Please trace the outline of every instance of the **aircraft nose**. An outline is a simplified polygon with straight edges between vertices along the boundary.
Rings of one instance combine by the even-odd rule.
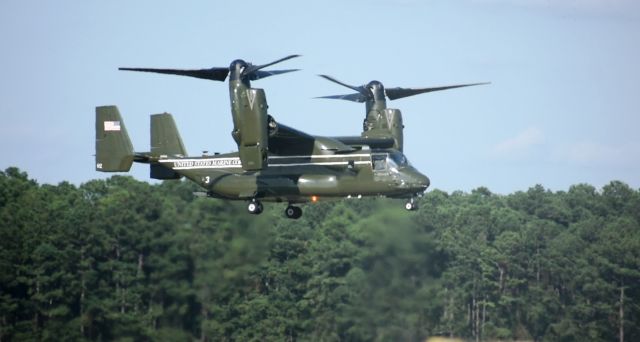
[[[430,179],[426,176],[420,173],[418,173],[414,176],[415,180],[415,184],[423,191],[425,191],[430,185]]]
[[[429,187],[430,183],[430,179],[426,176],[414,169],[410,169],[408,173],[407,181],[406,182],[408,187],[417,193],[423,192]]]

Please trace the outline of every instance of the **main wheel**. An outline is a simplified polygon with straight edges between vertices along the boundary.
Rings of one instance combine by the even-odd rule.
[[[256,215],[261,213],[263,211],[263,207],[261,203],[257,200],[253,200],[247,205],[247,209],[249,213],[254,214]]]
[[[289,205],[285,210],[285,215],[287,218],[296,219],[300,218],[302,214],[302,212],[301,208],[295,206]]]
[[[412,200],[409,201],[405,203],[405,209],[409,211],[413,211],[417,209],[417,204]]]

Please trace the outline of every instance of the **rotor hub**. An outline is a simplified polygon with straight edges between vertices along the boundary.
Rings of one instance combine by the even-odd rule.
[[[241,59],[239,59],[232,61],[229,68],[230,76],[230,80],[237,80],[242,78],[248,67],[248,63]]]
[[[382,83],[376,80],[373,80],[368,83],[365,87],[370,93],[370,95],[374,101],[386,101],[385,96],[384,87]]]

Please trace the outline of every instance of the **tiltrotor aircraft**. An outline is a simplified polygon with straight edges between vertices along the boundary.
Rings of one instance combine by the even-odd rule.
[[[353,89],[367,102],[367,117],[364,130],[360,136],[342,137],[313,136],[279,123],[267,111],[268,107],[264,90],[251,87],[250,81],[297,70],[262,70],[267,67],[298,56],[292,55],[263,65],[254,65],[241,60],[234,60],[229,67],[191,70],[174,69],[125,68],[119,70],[140,71],[188,76],[224,82],[228,75],[233,126],[232,136],[238,146],[238,152],[210,155],[188,156],[171,114],[166,113],[151,115],[151,152],[135,152],[117,106],[96,106],[96,170],[104,172],[128,172],[133,162],[150,164],[150,178],[163,180],[187,178],[197,183],[206,190],[203,194],[209,197],[248,201],[247,210],[252,214],[260,214],[263,210],[262,201],[287,202],[285,217],[296,219],[302,215],[302,210],[296,204],[321,200],[370,196],[381,196],[406,199],[405,209],[416,210],[414,198],[422,195],[430,184],[429,179],[410,165],[403,153],[403,127],[400,111],[383,107],[384,99],[376,85],[372,85],[370,94],[364,87],[358,88],[327,78]],[[406,91],[425,92],[420,90],[408,89],[394,93],[388,88],[386,95],[394,98],[412,95]]]

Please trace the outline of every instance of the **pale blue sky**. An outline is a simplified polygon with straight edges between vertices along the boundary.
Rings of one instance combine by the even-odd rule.
[[[295,53],[304,55],[277,66],[303,70],[255,82],[253,86],[265,88],[272,115],[281,122],[314,135],[359,135],[365,106],[343,101],[317,100],[312,97],[350,92],[315,75],[324,73],[351,84],[362,84],[376,78],[387,86],[420,87],[489,81],[493,84],[422,95],[388,102],[390,107],[402,109],[405,123],[405,152],[413,164],[432,179],[432,188],[469,191],[481,185],[501,194],[526,189],[538,183],[554,190],[566,190],[572,184],[587,182],[599,187],[615,179],[640,188],[640,2],[629,0],[530,0],[272,1],[22,1],[6,0],[0,2],[0,65],[4,68],[0,80],[0,169],[16,165],[41,183],[81,182],[110,175],[94,171],[94,106],[118,104],[137,151],[149,150],[149,113],[172,112],[191,155],[204,150],[226,152],[236,149],[230,134],[232,126],[226,84],[182,77],[121,72],[119,66],[144,67],[199,68],[228,65],[235,57],[261,64]],[[149,178],[147,165],[133,165],[132,174],[143,181]]]

